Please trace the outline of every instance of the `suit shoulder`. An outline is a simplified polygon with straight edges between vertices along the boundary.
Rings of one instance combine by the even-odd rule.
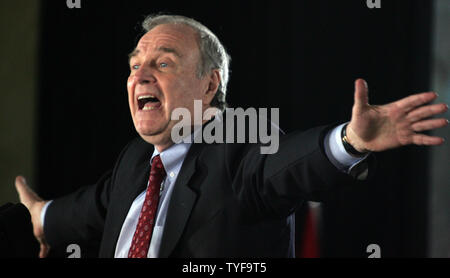
[[[148,143],[145,141],[140,137],[135,137],[134,139],[130,140],[126,146],[124,147],[119,156],[119,160],[127,160],[131,159],[135,161],[139,161],[143,159],[145,159],[152,155],[154,148],[152,144]]]
[[[129,141],[128,145],[129,147],[135,149],[133,148],[142,149],[152,149],[154,148],[153,145],[147,142],[140,137],[135,137],[135,138]]]

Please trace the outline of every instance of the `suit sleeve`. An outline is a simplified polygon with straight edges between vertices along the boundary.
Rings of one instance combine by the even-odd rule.
[[[278,152],[270,155],[261,155],[259,145],[254,145],[244,151],[240,150],[243,155],[242,159],[236,159],[240,162],[229,169],[234,191],[240,204],[252,215],[256,217],[285,217],[294,212],[305,200],[322,201],[332,187],[360,183],[353,176],[342,172],[329,161],[325,153],[323,144],[325,135],[333,126],[315,128],[304,132],[296,132],[280,137],[280,143]]]
[[[102,235],[106,213],[114,183],[116,170],[124,154],[130,145],[130,142],[124,149],[119,156],[114,170],[106,173],[102,176],[96,184],[85,186],[70,194],[53,200],[49,206],[45,215],[44,232],[47,242],[52,246],[56,246],[63,243],[80,240],[87,241],[100,240]]]

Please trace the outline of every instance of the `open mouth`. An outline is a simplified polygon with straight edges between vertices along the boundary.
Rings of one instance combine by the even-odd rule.
[[[158,108],[162,105],[161,104],[160,100],[156,97],[152,95],[144,95],[138,97],[138,106],[139,110],[153,110]]]

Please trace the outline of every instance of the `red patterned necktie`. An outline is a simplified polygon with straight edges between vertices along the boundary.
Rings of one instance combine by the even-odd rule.
[[[166,174],[159,155],[158,155],[153,158],[149,180],[149,184],[147,189],[144,203],[142,207],[138,222],[128,254],[128,258],[146,258],[147,256],[155,220],[159,200],[160,186]]]

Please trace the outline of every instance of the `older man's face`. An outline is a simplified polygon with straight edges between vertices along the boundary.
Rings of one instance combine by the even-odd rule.
[[[160,152],[172,144],[170,137],[172,127],[177,123],[171,120],[171,112],[178,107],[187,108],[193,116],[194,99],[204,100],[209,84],[209,78],[198,79],[197,74],[198,64],[200,60],[200,53],[194,30],[187,26],[182,25],[164,24],[156,27],[145,34],[140,40],[130,59],[130,74],[127,85],[130,110],[136,130],[144,140],[155,145]]]

